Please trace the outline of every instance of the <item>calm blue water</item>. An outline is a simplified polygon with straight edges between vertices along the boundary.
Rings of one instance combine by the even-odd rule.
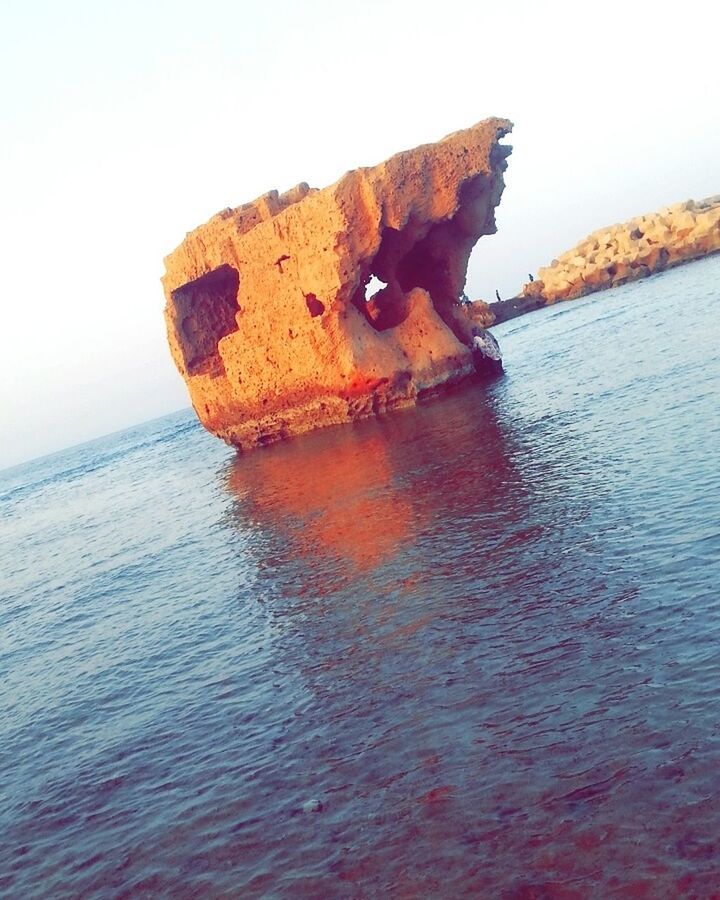
[[[183,412],[0,474],[2,601],[0,605],[0,895],[11,897],[677,897],[709,897],[720,887],[720,258],[715,257],[633,285],[533,314],[498,328],[508,374],[491,387],[470,386],[442,400],[378,420],[320,432],[238,458]]]

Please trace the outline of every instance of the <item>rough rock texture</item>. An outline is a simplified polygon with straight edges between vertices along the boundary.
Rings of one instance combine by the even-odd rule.
[[[720,194],[697,202],[692,200],[671,206],[656,213],[640,216],[622,224],[599,229],[575,247],[554,260],[550,266],[540,269],[536,279],[523,287],[523,299],[540,301],[541,305],[574,298],[641,278],[661,270],[720,250]]]
[[[240,448],[414,403],[419,396],[473,374],[472,338],[490,321],[486,305],[460,303],[468,259],[478,237],[495,232],[494,210],[500,199],[509,146],[498,143],[513,127],[506,119],[489,119],[440,141],[398,154],[378,166],[350,171],[331,187],[315,191],[303,183],[280,196],[275,190],[251,203],[219,213],[189,235],[165,261],[166,324],[172,356],[189,389],[194,408],[206,428]],[[366,287],[381,282],[386,286],[366,299]]]

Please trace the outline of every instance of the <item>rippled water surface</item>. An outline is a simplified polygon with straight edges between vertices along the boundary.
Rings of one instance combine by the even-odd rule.
[[[496,329],[506,357],[507,376],[489,387],[469,386],[440,401],[354,426],[334,428],[238,458],[183,412],[0,474],[2,601],[0,605],[0,895],[11,897],[250,896],[313,897],[710,897],[720,886],[720,318],[720,257],[636,284],[525,317]]]

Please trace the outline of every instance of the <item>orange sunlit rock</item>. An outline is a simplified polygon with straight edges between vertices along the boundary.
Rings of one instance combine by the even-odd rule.
[[[313,190],[303,183],[282,195],[274,191],[251,203],[221,212],[190,234],[165,261],[166,324],[172,356],[188,387],[194,408],[205,427],[234,446],[249,447],[329,424],[349,421],[415,402],[420,395],[474,374],[471,348],[474,329],[490,322],[486,305],[461,303],[468,259],[478,237],[496,232],[494,210],[500,200],[510,147],[499,142],[513,127],[506,119],[489,119],[437,142],[398,154],[378,166],[350,171],[328,189]],[[380,288],[372,297],[365,295],[370,284]]]

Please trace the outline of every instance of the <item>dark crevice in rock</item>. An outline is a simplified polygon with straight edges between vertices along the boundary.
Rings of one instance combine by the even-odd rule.
[[[498,202],[502,186],[501,177],[494,180],[481,174],[465,181],[459,188],[457,211],[451,219],[433,225],[410,218],[402,229],[387,227],[382,228],[380,245],[376,254],[363,268],[358,286],[350,300],[376,330],[381,331],[400,325],[410,313],[409,295],[416,287],[426,290],[437,313],[461,341],[466,341],[466,334],[457,324],[456,309],[464,287],[468,260],[473,247],[481,235],[495,233],[494,209]],[[494,163],[499,171],[505,170],[509,147],[502,146]],[[368,299],[368,286],[374,278],[386,285]]]
[[[311,316],[316,317],[322,315],[325,311],[325,305],[312,293],[304,294],[306,304]]]
[[[224,373],[224,367],[218,351],[218,343],[224,337],[238,329],[236,318],[238,310],[237,300],[239,285],[239,273],[234,267],[225,264],[172,291],[171,297],[175,310],[175,324],[177,340],[188,375],[207,374],[216,376]]]

